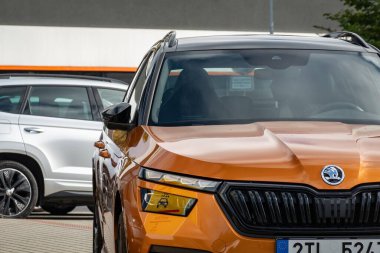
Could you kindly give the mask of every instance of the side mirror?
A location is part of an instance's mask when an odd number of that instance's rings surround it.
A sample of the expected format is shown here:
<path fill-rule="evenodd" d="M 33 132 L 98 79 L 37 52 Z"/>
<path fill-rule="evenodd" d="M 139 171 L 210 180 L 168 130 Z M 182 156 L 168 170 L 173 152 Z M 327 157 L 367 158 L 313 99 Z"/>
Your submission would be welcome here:
<path fill-rule="evenodd" d="M 130 130 L 136 126 L 136 124 L 132 123 L 130 123 L 131 119 L 131 105 L 128 103 L 123 102 L 111 106 L 107 108 L 102 112 L 103 120 L 104 123 L 107 128 L 113 130 Z"/>

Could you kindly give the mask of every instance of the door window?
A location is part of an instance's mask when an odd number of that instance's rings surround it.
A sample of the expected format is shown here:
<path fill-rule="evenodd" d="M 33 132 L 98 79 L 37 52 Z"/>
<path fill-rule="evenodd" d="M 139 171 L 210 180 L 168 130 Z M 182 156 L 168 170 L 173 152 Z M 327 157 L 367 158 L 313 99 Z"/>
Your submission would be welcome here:
<path fill-rule="evenodd" d="M 50 117 L 65 118 L 83 120 L 93 120 L 87 89 L 83 87 L 79 87 L 41 86 L 32 88 L 28 102 L 26 113 L 32 115 Z"/>
<path fill-rule="evenodd" d="M 149 72 L 154 55 L 154 53 L 150 51 L 145 57 L 141 65 L 140 66 L 138 71 L 132 84 L 133 88 L 130 100 L 129 99 L 129 103 L 131 106 L 131 119 L 133 119 L 136 112 L 142 96 L 145 85 Z"/>
<path fill-rule="evenodd" d="M 103 108 L 103 109 L 115 104 L 122 102 L 123 99 L 126 92 L 122 90 L 118 90 L 103 88 L 98 88 L 98 93 L 101 100 L 101 105 Z"/>
<path fill-rule="evenodd" d="M 22 103 L 22 99 L 24 95 L 26 90 L 26 86 L 20 86 L 18 87 L 0 87 L 0 111 L 10 113 L 18 113 L 20 109 Z"/>

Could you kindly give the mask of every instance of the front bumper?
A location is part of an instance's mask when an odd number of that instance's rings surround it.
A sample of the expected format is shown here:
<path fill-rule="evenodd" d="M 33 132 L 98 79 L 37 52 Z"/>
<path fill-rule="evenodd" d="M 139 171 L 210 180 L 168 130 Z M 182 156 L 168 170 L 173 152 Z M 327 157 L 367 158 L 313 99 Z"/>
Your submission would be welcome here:
<path fill-rule="evenodd" d="M 125 188 L 123 193 L 124 199 L 124 207 L 133 206 L 137 208 L 130 208 L 125 212 L 127 224 L 130 251 L 134 252 L 149 253 L 160 252 L 155 249 L 161 246 L 179 248 L 186 250 L 194 250 L 189 252 L 212 252 L 239 253 L 246 252 L 275 253 L 275 239 L 246 237 L 237 233 L 231 226 L 225 215 L 217 203 L 216 197 L 212 194 L 177 188 L 144 181 L 137 179 L 137 192 L 131 188 Z M 143 212 L 141 209 L 141 198 L 139 193 L 141 188 L 150 189 L 197 199 L 197 203 L 194 208 L 188 216 L 184 217 L 161 214 Z"/>

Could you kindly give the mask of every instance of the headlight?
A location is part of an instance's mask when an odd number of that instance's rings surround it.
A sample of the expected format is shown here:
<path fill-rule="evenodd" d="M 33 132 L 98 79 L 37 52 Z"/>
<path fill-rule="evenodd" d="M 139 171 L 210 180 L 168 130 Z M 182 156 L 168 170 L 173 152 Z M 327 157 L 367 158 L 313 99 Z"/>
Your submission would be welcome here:
<path fill-rule="evenodd" d="M 140 169 L 139 177 L 144 180 L 151 181 L 159 183 L 171 185 L 203 191 L 212 192 L 216 192 L 221 182 L 185 176 L 162 172 L 145 168 Z"/>
<path fill-rule="evenodd" d="M 186 197 L 158 191 L 145 189 L 141 189 L 141 193 L 142 209 L 146 212 L 150 212 L 166 214 L 183 216 L 187 216 L 190 212 L 196 203 L 196 199 Z"/>

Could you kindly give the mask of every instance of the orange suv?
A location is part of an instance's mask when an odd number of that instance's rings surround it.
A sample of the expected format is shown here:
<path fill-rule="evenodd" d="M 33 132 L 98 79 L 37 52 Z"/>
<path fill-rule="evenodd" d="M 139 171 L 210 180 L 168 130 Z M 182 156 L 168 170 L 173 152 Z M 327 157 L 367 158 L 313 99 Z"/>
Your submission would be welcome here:
<path fill-rule="evenodd" d="M 322 37 L 241 35 L 189 38 L 177 39 L 173 31 L 152 47 L 143 60 L 125 98 L 124 102 L 110 107 L 103 112 L 104 130 L 99 141 L 94 144 L 97 148 L 93 161 L 93 182 L 96 207 L 94 222 L 94 252 L 169 253 L 254 253 L 380 253 L 380 62 L 379 51 L 355 34 L 347 32 L 334 33 Z"/>

